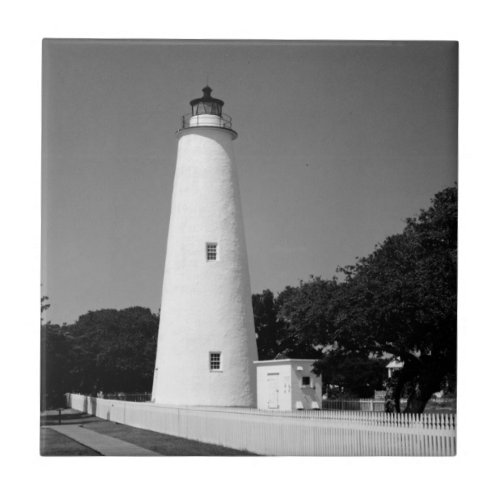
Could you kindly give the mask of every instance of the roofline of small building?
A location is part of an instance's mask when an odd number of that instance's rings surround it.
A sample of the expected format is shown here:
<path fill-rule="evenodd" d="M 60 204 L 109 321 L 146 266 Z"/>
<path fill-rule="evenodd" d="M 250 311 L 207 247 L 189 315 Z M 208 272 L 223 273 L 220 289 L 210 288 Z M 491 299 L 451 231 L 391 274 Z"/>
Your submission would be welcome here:
<path fill-rule="evenodd" d="M 265 360 L 253 361 L 254 364 L 265 364 L 263 363 L 269 364 L 273 363 L 292 362 L 315 362 L 319 360 L 317 359 L 307 359 L 289 358 L 285 358 L 287 359 L 283 359 Z"/>

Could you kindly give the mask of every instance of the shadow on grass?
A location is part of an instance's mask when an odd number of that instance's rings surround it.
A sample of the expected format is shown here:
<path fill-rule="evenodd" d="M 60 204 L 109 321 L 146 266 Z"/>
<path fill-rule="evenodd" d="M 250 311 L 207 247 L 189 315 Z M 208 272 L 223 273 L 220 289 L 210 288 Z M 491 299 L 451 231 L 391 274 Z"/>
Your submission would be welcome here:
<path fill-rule="evenodd" d="M 97 417 L 81 412 L 75 413 L 62 413 L 60 419 L 62 425 L 66 425 L 78 423 L 84 423 L 94 421 Z M 40 425 L 59 425 L 59 417 L 58 413 L 51 412 L 46 414 L 42 414 L 40 417 Z"/>

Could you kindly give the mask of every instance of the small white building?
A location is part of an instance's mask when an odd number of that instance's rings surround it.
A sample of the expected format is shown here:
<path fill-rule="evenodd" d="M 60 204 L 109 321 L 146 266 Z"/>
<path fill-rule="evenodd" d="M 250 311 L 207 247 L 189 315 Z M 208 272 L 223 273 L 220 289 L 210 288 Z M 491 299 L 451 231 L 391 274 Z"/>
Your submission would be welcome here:
<path fill-rule="evenodd" d="M 257 376 L 257 409 L 270 410 L 302 410 L 321 409 L 322 399 L 322 384 L 321 377 L 313 373 L 313 363 L 317 360 L 311 359 L 277 359 L 265 361 L 255 361 Z"/>

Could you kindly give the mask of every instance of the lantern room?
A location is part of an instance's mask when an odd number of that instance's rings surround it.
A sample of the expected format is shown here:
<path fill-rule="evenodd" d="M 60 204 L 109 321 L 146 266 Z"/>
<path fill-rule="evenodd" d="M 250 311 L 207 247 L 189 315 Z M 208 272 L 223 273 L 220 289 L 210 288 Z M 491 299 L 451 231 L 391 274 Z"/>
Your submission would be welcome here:
<path fill-rule="evenodd" d="M 222 128 L 232 131 L 233 139 L 238 136 L 232 128 L 232 121 L 231 117 L 221 112 L 224 104 L 222 100 L 212 97 L 212 90 L 208 85 L 202 89 L 203 93 L 202 97 L 190 100 L 191 112 L 182 117 L 182 124 L 181 128 L 178 132 L 195 127 L 215 127 Z"/>
<path fill-rule="evenodd" d="M 203 93 L 203 97 L 195 99 L 189 102 L 192 108 L 192 116 L 206 114 L 210 114 L 215 115 L 222 116 L 222 106 L 225 104 L 222 100 L 214 98 L 211 95 L 212 90 L 208 85 L 202 89 Z"/>

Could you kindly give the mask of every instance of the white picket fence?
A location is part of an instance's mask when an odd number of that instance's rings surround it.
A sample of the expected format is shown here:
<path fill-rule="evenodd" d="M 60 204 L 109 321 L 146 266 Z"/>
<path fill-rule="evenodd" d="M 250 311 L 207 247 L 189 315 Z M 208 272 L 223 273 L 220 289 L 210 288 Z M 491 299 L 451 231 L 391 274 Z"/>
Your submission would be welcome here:
<path fill-rule="evenodd" d="M 385 400 L 366 399 L 362 399 L 348 400 L 341 399 L 337 400 L 323 400 L 322 405 L 323 409 L 330 410 L 355 411 L 366 411 L 385 412 Z"/>
<path fill-rule="evenodd" d="M 177 407 L 147 403 L 100 399 L 88 396 L 71 394 L 68 398 L 68 407 L 95 415 L 101 418 L 135 427 L 265 455 L 294 456 L 452 456 L 456 454 L 456 419 L 454 414 L 428 414 L 418 415 L 339 411 L 313 411 L 297 412 L 266 411 L 244 408 L 189 407 Z"/>

